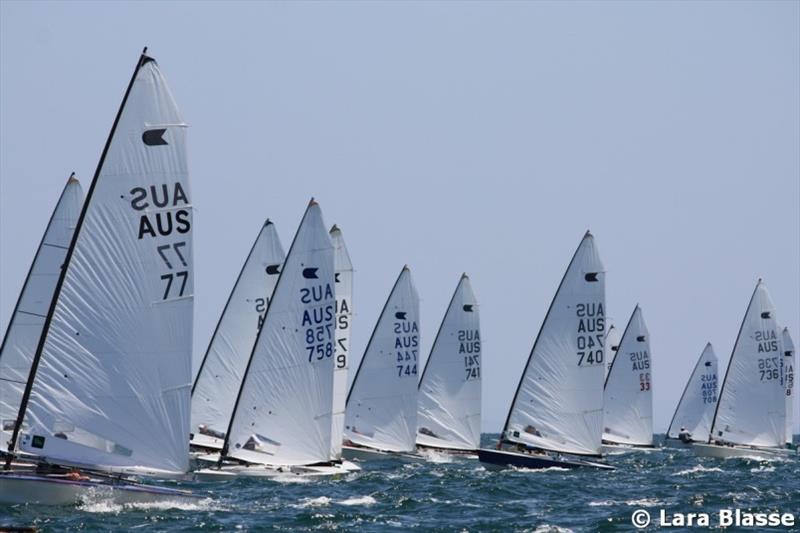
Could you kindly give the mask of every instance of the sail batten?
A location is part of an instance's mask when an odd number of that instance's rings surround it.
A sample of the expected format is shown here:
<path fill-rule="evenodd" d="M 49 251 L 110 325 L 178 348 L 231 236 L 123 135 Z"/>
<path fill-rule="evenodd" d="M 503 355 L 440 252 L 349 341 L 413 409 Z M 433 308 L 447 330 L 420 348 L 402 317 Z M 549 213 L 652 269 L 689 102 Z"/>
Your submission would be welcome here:
<path fill-rule="evenodd" d="M 335 289 L 334 250 L 318 204 L 312 200 L 304 215 L 285 260 L 248 362 L 234 408 L 223 449 L 223 455 L 251 463 L 282 466 L 310 464 L 329 461 L 331 445 L 335 327 Z"/>
<path fill-rule="evenodd" d="M 14 433 L 25 427 L 14 446 L 56 462 L 87 465 L 101 469 L 182 473 L 188 469 L 189 396 L 190 392 L 193 300 L 192 213 L 184 127 L 161 127 L 157 136 L 160 142 L 148 142 L 149 124 L 184 123 L 156 61 L 143 54 L 138 62 L 101 157 L 75 230 L 37 351 Z M 152 207 L 169 209 L 147 211 Z"/>
<path fill-rule="evenodd" d="M 601 449 L 605 325 L 605 272 L 592 235 L 587 232 L 572 258 L 558 288 L 536 339 L 513 400 L 501 438 L 506 441 L 548 450 L 584 455 L 600 455 Z"/>
<path fill-rule="evenodd" d="M 712 346 L 709 342 L 701 354 L 686 385 L 667 432 L 667 437 L 677 439 L 680 435 L 682 428 L 691 434 L 694 440 L 705 441 L 710 433 L 711 429 L 711 422 L 718 397 L 718 361 Z"/>
<path fill-rule="evenodd" d="M 423 371 L 419 386 L 419 407 L 417 425 L 417 443 L 424 446 L 454 449 L 475 450 L 480 446 L 481 398 L 481 369 L 482 359 L 479 317 L 479 308 L 468 277 L 464 275 L 460 280 L 448 306 Z"/>
<path fill-rule="evenodd" d="M 285 255 L 274 224 L 267 220 L 260 230 L 238 276 L 211 340 L 194 384 L 192 394 L 192 444 L 221 450 L 245 369 L 272 295 Z"/>
<path fill-rule="evenodd" d="M 393 452 L 409 452 L 414 450 L 417 425 L 417 382 L 419 359 L 419 299 L 408 268 L 404 267 L 397 279 L 382 311 L 360 363 L 347 398 L 344 438 L 355 444 Z"/>
<path fill-rule="evenodd" d="M 650 343 L 650 335 L 644 320 L 641 308 L 637 305 L 621 338 L 619 347 L 607 376 L 604 392 L 604 430 L 603 439 L 609 442 L 628 445 L 652 446 L 653 442 L 652 375 Z"/>
<path fill-rule="evenodd" d="M 0 380 L 5 384 L 0 387 L 0 441 L 5 443 L 11 438 L 32 363 L 54 295 L 56 286 L 77 221 L 83 199 L 83 192 L 80 184 L 73 174 L 64 187 L 46 228 L 21 290 L 0 348 Z"/>
<path fill-rule="evenodd" d="M 780 373 L 782 356 L 780 331 L 778 330 L 775 309 L 763 282 L 759 280 L 748 305 L 728 366 L 721 389 L 712 425 L 711 440 L 734 444 L 758 447 L 780 447 L 784 446 L 786 409 L 785 392 Z"/>

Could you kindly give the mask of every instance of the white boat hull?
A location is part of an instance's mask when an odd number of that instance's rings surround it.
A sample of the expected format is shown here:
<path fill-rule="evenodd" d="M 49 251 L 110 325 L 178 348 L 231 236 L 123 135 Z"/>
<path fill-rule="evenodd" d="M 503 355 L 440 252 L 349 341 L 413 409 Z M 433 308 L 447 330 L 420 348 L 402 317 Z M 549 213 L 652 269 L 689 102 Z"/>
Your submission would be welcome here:
<path fill-rule="evenodd" d="M 11 473 L 0 475 L 0 505 L 30 504 L 49 505 L 77 505 L 88 499 L 106 498 L 116 504 L 170 502 L 183 503 L 195 503 L 200 497 L 187 491 L 124 482 L 116 483 L 92 479 L 88 480 L 73 480 L 62 477 L 43 476 L 26 473 Z"/>
<path fill-rule="evenodd" d="M 426 460 L 423 456 L 410 453 L 398 452 L 392 452 L 363 447 L 342 446 L 342 455 L 346 460 L 361 462 L 391 460 L 397 460 L 410 463 L 424 462 Z"/>
<path fill-rule="evenodd" d="M 193 473 L 196 480 L 203 481 L 224 481 L 239 477 L 279 478 L 294 477 L 321 477 L 342 475 L 361 469 L 356 465 L 345 460 L 346 462 L 317 465 L 282 466 L 266 465 L 256 465 L 224 464 L 219 468 L 210 467 L 197 470 Z"/>
<path fill-rule="evenodd" d="M 798 457 L 797 450 L 782 449 L 776 448 L 759 448 L 739 446 L 722 446 L 714 444 L 700 443 L 693 443 L 692 448 L 695 454 L 699 457 L 706 457 L 726 459 L 729 458 L 751 458 L 771 460 L 776 459 Z"/>
<path fill-rule="evenodd" d="M 609 454 L 614 455 L 632 452 L 643 452 L 648 453 L 658 450 L 653 445 L 646 446 L 622 444 L 604 443 L 601 449 L 603 454 Z"/>

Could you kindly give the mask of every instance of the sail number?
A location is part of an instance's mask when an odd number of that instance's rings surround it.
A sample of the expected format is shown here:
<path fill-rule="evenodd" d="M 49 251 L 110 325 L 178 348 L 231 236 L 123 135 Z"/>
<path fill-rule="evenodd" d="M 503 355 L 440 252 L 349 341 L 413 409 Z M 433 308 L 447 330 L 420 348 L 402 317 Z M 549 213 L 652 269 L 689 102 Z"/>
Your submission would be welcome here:
<path fill-rule="evenodd" d="M 481 348 L 479 331 L 477 330 L 459 330 L 457 336 L 459 344 L 459 353 L 464 357 L 464 370 L 466 375 L 465 380 L 467 381 L 480 379 L 480 362 Z"/>
<path fill-rule="evenodd" d="M 419 341 L 419 333 L 416 321 L 409 321 L 404 318 L 394 323 L 396 363 L 399 378 L 414 376 L 418 373 L 417 368 Z M 405 315 L 405 313 L 397 313 L 400 315 Z"/>
<path fill-rule="evenodd" d="M 347 333 L 350 323 L 350 311 L 347 299 L 336 300 L 336 328 L 339 333 L 336 337 L 336 368 L 341 369 L 347 367 L 348 343 Z"/>
<path fill-rule="evenodd" d="M 717 400 L 717 390 L 718 386 L 717 381 L 717 375 L 715 374 L 705 374 L 701 376 L 701 392 L 704 404 L 714 404 Z"/>
<path fill-rule="evenodd" d="M 772 357 L 768 358 L 758 358 L 758 367 L 760 374 L 760 381 L 765 381 L 780 380 L 780 370 L 779 357 Z"/>
<path fill-rule="evenodd" d="M 332 357 L 334 352 L 334 337 L 335 303 L 334 294 L 330 284 L 324 284 L 300 289 L 300 302 L 306 307 L 303 311 L 301 323 L 304 331 L 305 348 L 308 352 L 308 362 L 319 361 Z"/>
<path fill-rule="evenodd" d="M 604 356 L 604 342 L 605 324 L 604 307 L 602 303 L 581 303 L 576 305 L 576 314 L 578 321 L 576 341 L 578 361 L 578 366 L 582 367 L 593 366 L 603 364 Z"/>
<path fill-rule="evenodd" d="M 166 266 L 171 272 L 161 275 L 160 278 L 166 282 L 162 299 L 166 300 L 172 297 L 182 297 L 184 294 L 189 273 L 188 270 L 173 271 L 179 264 L 183 267 L 189 266 L 181 250 L 188 244 L 184 241 L 178 242 L 157 246 L 157 251 Z"/>

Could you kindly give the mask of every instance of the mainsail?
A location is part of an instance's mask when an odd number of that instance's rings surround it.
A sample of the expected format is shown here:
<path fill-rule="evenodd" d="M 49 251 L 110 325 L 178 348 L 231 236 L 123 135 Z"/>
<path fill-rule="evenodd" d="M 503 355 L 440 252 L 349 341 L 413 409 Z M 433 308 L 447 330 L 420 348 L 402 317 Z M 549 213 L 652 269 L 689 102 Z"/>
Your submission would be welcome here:
<path fill-rule="evenodd" d="M 83 199 L 83 191 L 79 182 L 73 175 L 67 181 L 49 221 L 22 288 L 0 349 L 0 434 L 2 445 L 7 446 L 18 415 L 20 404 L 29 375 L 31 365 L 53 297 L 56 286 L 77 221 Z"/>
<path fill-rule="evenodd" d="M 307 208 L 285 260 L 262 325 L 247 365 L 223 447 L 222 455 L 252 463 L 274 465 L 302 465 L 329 461 L 330 456 L 335 332 L 334 250 L 318 204 L 312 200 Z"/>
<path fill-rule="evenodd" d="M 513 400 L 501 438 L 507 441 L 543 449 L 576 454 L 597 455 L 601 453 L 604 359 L 605 317 L 605 273 L 592 235 L 587 232 L 571 260 L 538 334 Z"/>
<path fill-rule="evenodd" d="M 781 375 L 781 339 L 777 324 L 775 310 L 764 283 L 759 280 L 751 298 L 736 341 L 721 390 L 712 426 L 711 440 L 735 444 L 762 447 L 783 447 L 785 439 L 786 400 Z"/>
<path fill-rule="evenodd" d="M 218 449 L 222 448 L 225 432 L 229 424 L 246 365 L 252 351 L 282 265 L 285 255 L 273 223 L 267 220 L 262 227 L 247 257 L 228 299 L 197 375 L 192 392 L 192 407 L 191 420 L 192 444 Z"/>
<path fill-rule="evenodd" d="M 336 338 L 335 353 L 336 357 L 333 386 L 333 405 L 330 458 L 334 460 L 341 459 L 347 392 L 350 343 L 350 328 L 352 317 L 353 266 L 340 229 L 335 224 L 330 231 L 331 239 L 334 247 L 336 311 Z"/>
<path fill-rule="evenodd" d="M 345 438 L 353 443 L 386 451 L 407 452 L 414 450 L 417 424 L 417 380 L 419 360 L 419 299 L 408 268 L 404 266 L 382 311 L 360 363 L 347 399 L 345 430 Z"/>
<path fill-rule="evenodd" d="M 178 473 L 187 471 L 191 373 L 193 308 L 192 209 L 186 153 L 186 127 L 156 61 L 144 54 L 139 59 L 85 200 L 37 350 L 15 429 L 13 445 L 53 462 L 86 465 L 101 469 L 166 473 Z"/>
<path fill-rule="evenodd" d="M 718 385 L 717 358 L 711 343 L 707 343 L 688 381 L 677 407 L 667 432 L 667 437 L 675 439 L 679 438 L 682 428 L 689 432 L 695 440 L 705 441 L 710 433 L 712 420 L 718 397 Z"/>
<path fill-rule="evenodd" d="M 481 365 L 482 359 L 479 317 L 479 308 L 468 277 L 463 274 L 453 295 L 434 342 L 419 384 L 419 405 L 417 425 L 417 443 L 426 446 L 455 449 L 476 450 L 480 444 L 481 398 Z"/>
<path fill-rule="evenodd" d="M 653 442 L 652 375 L 650 339 L 641 308 L 637 305 L 625 329 L 614 361 L 606 379 L 604 391 L 604 428 L 603 439 L 609 442 L 628 445 L 651 446 Z"/>
<path fill-rule="evenodd" d="M 785 392 L 786 411 L 785 432 L 785 441 L 788 445 L 793 443 L 793 432 L 795 393 L 795 351 L 792 339 L 789 333 L 788 328 L 784 328 L 782 334 L 784 356 L 783 373 L 783 380 Z"/>
<path fill-rule="evenodd" d="M 606 378 L 617 353 L 619 348 L 621 338 L 618 330 L 612 323 L 611 319 L 607 319 L 607 325 L 606 340 L 604 344 L 605 378 Z"/>

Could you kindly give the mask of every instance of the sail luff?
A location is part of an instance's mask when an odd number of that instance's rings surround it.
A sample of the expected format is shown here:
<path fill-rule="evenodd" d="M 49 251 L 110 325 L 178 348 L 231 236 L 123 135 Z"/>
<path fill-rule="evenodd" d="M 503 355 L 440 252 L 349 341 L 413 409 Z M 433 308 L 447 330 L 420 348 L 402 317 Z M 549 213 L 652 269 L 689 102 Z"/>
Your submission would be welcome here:
<path fill-rule="evenodd" d="M 153 60 L 146 55 L 147 49 L 146 46 L 138 60 L 116 115 L 85 198 L 64 262 L 45 321 L 40 339 L 32 363 L 28 381 L 20 405 L 12 436 L 9 442 L 8 450 L 10 455 L 14 453 L 22 424 L 30 397 L 31 389 L 34 382 L 49 328 L 77 241 L 97 183 L 110 146 L 136 78 L 143 64 L 148 60 Z M 6 463 L 6 468 L 10 468 L 11 456 Z"/>

